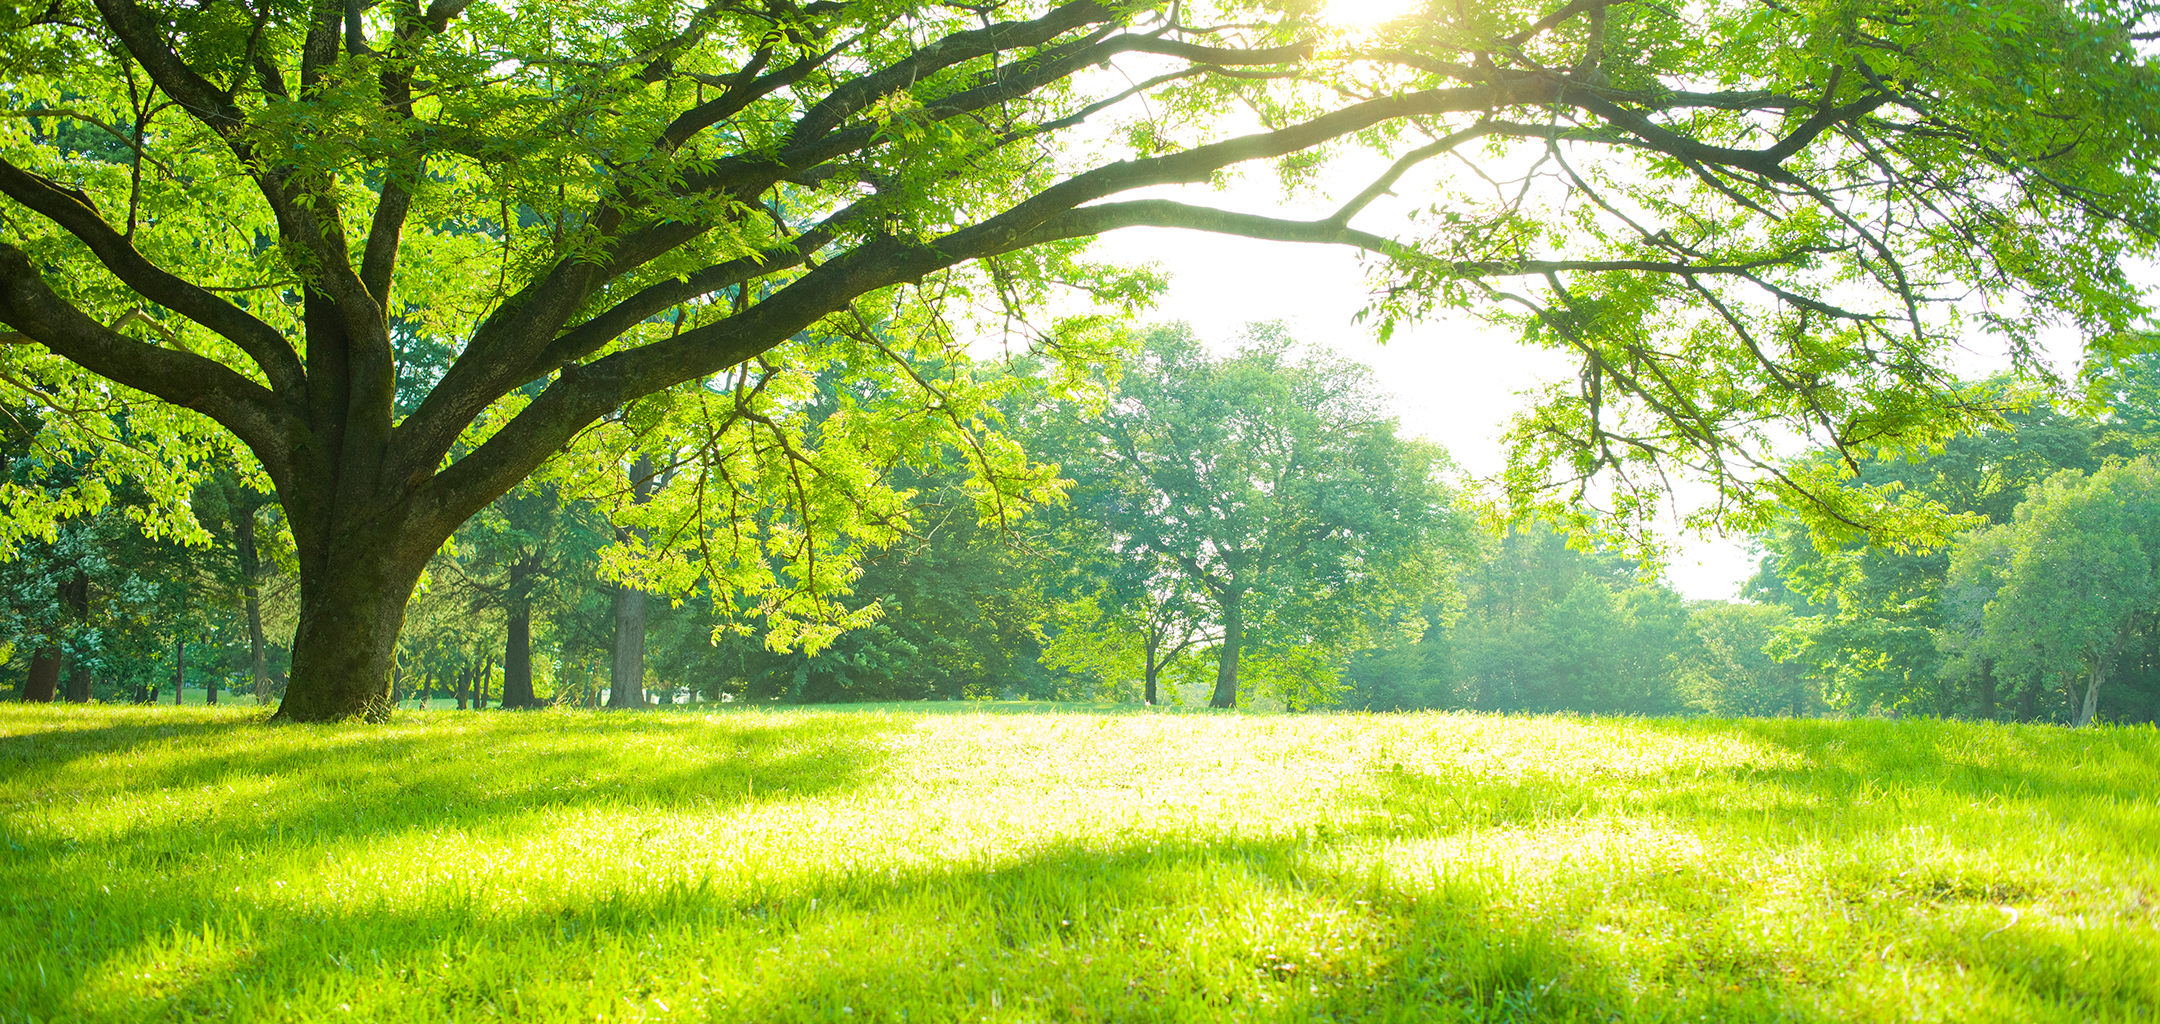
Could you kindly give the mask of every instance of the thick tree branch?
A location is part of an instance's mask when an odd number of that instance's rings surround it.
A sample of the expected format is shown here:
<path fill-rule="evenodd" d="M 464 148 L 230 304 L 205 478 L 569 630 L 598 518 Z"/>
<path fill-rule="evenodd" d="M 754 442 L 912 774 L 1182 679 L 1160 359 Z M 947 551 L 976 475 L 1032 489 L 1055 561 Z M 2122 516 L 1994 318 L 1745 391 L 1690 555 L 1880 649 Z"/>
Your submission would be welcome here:
<path fill-rule="evenodd" d="M 52 221 L 85 244 L 101 263 L 126 285 L 149 300 L 178 313 L 237 345 L 262 371 L 274 390 L 296 394 L 303 376 L 297 354 L 279 331 L 233 304 L 150 263 L 89 205 L 85 197 L 0 159 L 0 192 Z"/>
<path fill-rule="evenodd" d="M 130 339 L 74 308 L 52 292 L 23 251 L 0 242 L 0 321 L 93 373 L 180 406 L 203 412 L 230 430 L 259 455 L 275 479 L 290 480 L 286 429 L 290 421 L 280 400 L 268 390 L 218 362 L 183 350 L 166 349 Z"/>

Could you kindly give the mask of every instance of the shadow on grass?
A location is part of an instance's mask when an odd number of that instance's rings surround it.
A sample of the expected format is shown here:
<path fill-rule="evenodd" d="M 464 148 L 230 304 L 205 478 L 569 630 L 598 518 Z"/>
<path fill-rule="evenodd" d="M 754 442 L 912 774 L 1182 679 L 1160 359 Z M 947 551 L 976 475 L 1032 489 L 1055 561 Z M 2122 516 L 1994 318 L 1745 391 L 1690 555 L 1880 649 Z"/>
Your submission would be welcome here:
<path fill-rule="evenodd" d="M 47 800 L 80 798 L 90 786 L 98 799 L 199 795 L 165 820 L 141 815 L 110 830 L 111 855 L 121 867 L 156 872 L 199 858 L 205 843 L 256 850 L 275 846 L 320 847 L 351 839 L 379 839 L 403 833 L 458 829 L 484 836 L 512 834 L 532 816 L 594 808 L 627 811 L 692 809 L 713 814 L 776 801 L 818 797 L 861 784 L 883 765 L 886 737 L 907 730 L 906 722 L 870 717 L 727 716 L 712 718 L 574 713 L 477 715 L 405 721 L 388 726 L 263 726 L 249 722 L 123 722 L 0 738 L 0 781 Z M 38 856 L 72 852 L 20 837 L 9 840 Z M 81 760 L 107 757 L 113 767 L 86 779 Z"/>
<path fill-rule="evenodd" d="M 1829 1019 L 1788 993 L 1770 965 L 1741 965 L 1753 987 L 1644 994 L 1641 966 L 1580 943 L 1561 922 L 1494 920 L 1486 892 L 1468 888 L 1408 899 L 1377 878 L 1332 875 L 1302 840 L 1155 838 L 1119 847 L 1053 846 L 1016 861 L 830 877 L 774 898 L 728 894 L 707 877 L 532 911 L 355 909 L 316 913 L 173 893 L 174 883 L 148 878 L 124 891 L 77 894 L 66 914 L 105 922 L 114 931 L 98 949 L 72 944 L 62 928 L 27 1013 L 41 1020 L 309 1019 L 348 1006 L 375 1020 L 583 1020 L 658 1005 L 657 1019 L 828 1020 L 1456 1020 L 1507 1021 L 1727 1019 L 1768 1009 L 1761 1019 L 1807 1022 Z M 161 953 L 152 966 L 172 972 L 151 998 L 100 1000 L 99 975 L 118 976 L 145 966 L 131 957 L 147 941 L 194 947 L 201 955 Z M 690 1013 L 686 1002 L 700 990 L 709 1000 Z"/>
<path fill-rule="evenodd" d="M 92 853 L 19 837 L 0 876 L 18 894 L 0 907 L 19 956 L 0 964 L 0 992 L 37 1020 L 313 1019 L 350 1004 L 360 1020 L 593 1019 L 602 1015 L 761 1020 L 1199 1020 L 1828 1020 L 1818 988 L 1728 936 L 1697 937 L 1687 960 L 1653 965 L 1616 956 L 1564 914 L 1496 913 L 1494 889 L 1463 882 L 1410 896 L 1384 873 L 1342 867 L 1330 844 L 1439 838 L 1461 830 L 1620 810 L 1717 829 L 1702 779 L 1750 789 L 1750 811 L 1797 830 L 1830 798 L 1887 778 L 1967 797 L 2090 794 L 2076 778 L 2002 763 L 2022 751 L 2053 757 L 2072 749 L 2052 735 L 2004 739 L 1960 732 L 1854 752 L 1856 734 L 1803 723 L 1673 725 L 1697 738 L 1721 730 L 1786 753 L 1793 765 L 1597 780 L 1436 776 L 1378 764 L 1354 782 L 1373 811 L 1335 838 L 1208 837 L 1164 831 L 1105 844 L 1069 841 L 989 864 L 934 864 L 808 879 L 777 893 L 712 875 L 673 876 L 650 886 L 506 907 L 443 899 L 410 908 L 379 899 L 300 907 L 259 899 L 206 876 L 205 849 L 316 845 L 407 830 L 466 829 L 482 835 L 506 818 L 580 807 L 687 808 L 717 814 L 771 800 L 844 796 L 875 777 L 887 737 L 909 723 L 875 716 L 610 717 L 507 716 L 311 734 L 312 743 L 202 750 L 223 724 L 169 732 L 128 722 L 79 733 L 72 757 L 139 755 L 122 785 L 146 790 L 259 786 L 285 809 L 257 820 L 238 804 L 183 821 L 130 824 L 118 849 Z M 1993 945 L 1994 984 L 2034 1007 L 2134 1007 L 2147 993 L 2109 989 L 2150 974 L 2089 964 L 2071 932 L 2001 932 L 2000 921 L 1951 921 L 1930 939 L 1937 950 Z M 122 867 L 109 886 L 73 885 L 60 871 L 93 855 Z M 111 979 L 147 967 L 165 974 L 148 997 L 111 988 Z M 1671 891 L 1647 866 L 1613 876 L 1615 890 Z M 142 959 L 149 945 L 198 950 L 197 956 Z M 1899 827 L 1889 808 L 1869 828 Z"/>

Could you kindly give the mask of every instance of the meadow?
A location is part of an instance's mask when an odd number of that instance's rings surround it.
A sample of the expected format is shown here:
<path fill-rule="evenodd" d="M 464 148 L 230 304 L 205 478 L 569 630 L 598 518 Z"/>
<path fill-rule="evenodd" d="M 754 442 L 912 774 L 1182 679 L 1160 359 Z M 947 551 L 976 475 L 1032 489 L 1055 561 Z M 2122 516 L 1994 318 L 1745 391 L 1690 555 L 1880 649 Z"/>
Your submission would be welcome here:
<path fill-rule="evenodd" d="M 402 713 L 388 726 L 263 726 L 258 708 L 0 707 L 0 1021 L 1385 1021 L 2151 1021 L 2160 1009 L 2160 732 L 1931 721 L 1666 720 L 1448 715 L 1249 715 L 952 704 L 679 712 Z"/>

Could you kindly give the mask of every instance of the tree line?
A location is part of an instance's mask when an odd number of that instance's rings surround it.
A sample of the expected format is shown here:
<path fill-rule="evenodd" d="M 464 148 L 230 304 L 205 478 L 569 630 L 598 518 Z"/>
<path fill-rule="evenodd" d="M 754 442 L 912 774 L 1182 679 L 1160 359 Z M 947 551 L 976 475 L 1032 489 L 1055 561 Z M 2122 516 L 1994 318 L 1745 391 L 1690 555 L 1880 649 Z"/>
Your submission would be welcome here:
<path fill-rule="evenodd" d="M 478 708 L 737 700 L 795 702 L 1017 698 L 1330 708 L 1749 715 L 1891 712 L 2057 721 L 2154 718 L 2160 700 L 2160 479 L 2144 453 L 2159 437 L 2160 362 L 2121 363 L 2089 416 L 2033 406 L 1917 460 L 1870 461 L 1845 486 L 1895 489 L 1951 525 L 1939 544 L 1901 549 L 1816 532 L 1797 516 L 1776 521 L 1756 537 L 1763 560 L 1744 601 L 1688 601 L 1646 573 L 1642 561 L 1538 521 L 1493 533 L 1440 448 L 1398 435 L 1368 370 L 1256 324 L 1233 352 L 1215 353 L 1180 325 L 1146 331 L 1127 358 L 1068 388 L 1046 363 L 1015 361 L 985 415 L 1055 474 L 1056 499 L 1004 511 L 986 497 L 957 447 L 897 468 L 888 483 L 911 498 L 911 514 L 807 620 L 829 630 L 818 643 L 773 643 L 770 606 L 701 573 L 635 584 L 608 568 L 637 538 L 612 512 L 646 508 L 657 483 L 694 465 L 640 462 L 615 494 L 575 497 L 574 480 L 535 480 L 490 503 L 433 558 L 398 642 L 392 699 Z M 297 583 L 282 507 L 233 472 L 207 473 L 189 500 L 191 531 L 161 527 L 135 491 L 23 545 L 0 570 L 12 643 L 5 669 L 24 700 L 179 700 L 181 682 L 207 699 L 277 700 L 289 669 Z M 812 435 L 851 408 L 856 378 L 837 372 L 817 380 L 804 406 Z M 13 464 L 42 457 L 18 445 Z"/>

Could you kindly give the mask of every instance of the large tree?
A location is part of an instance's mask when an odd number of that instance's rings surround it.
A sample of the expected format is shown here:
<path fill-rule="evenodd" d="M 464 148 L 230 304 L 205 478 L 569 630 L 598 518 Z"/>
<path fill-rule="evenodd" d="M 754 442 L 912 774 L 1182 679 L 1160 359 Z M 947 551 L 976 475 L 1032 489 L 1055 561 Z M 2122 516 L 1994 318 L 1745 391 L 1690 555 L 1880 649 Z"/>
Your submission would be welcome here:
<path fill-rule="evenodd" d="M 751 381 L 802 356 L 782 346 L 814 323 L 874 322 L 901 359 L 947 345 L 932 312 L 968 295 L 1023 306 L 1060 280 L 1129 301 L 1139 282 L 1078 263 L 1080 240 L 1117 227 L 1160 225 L 1359 246 L 1376 252 L 1383 320 L 1487 300 L 1582 359 L 1581 385 L 1555 393 L 1519 430 L 1515 489 L 1620 470 L 1625 484 L 1679 461 L 1742 483 L 1804 490 L 1764 450 L 1794 429 L 1836 446 L 1922 440 L 1989 414 L 1939 372 L 1960 307 L 2020 348 L 2050 319 L 2112 338 L 2143 314 L 2119 260 L 2151 243 L 2160 107 L 2144 45 L 2156 16 L 2141 0 L 1851 3 L 1720 0 L 1680 7 L 1615 0 L 1541 0 L 1432 7 L 1382 28 L 1335 31 L 1303 4 L 1020 2 L 992 6 L 889 0 L 468 5 L 464 0 L 58 0 L 0 11 L 0 323 L 39 346 L 0 351 L 12 381 L 59 395 L 99 392 L 98 376 L 198 415 L 140 416 L 142 430 L 223 425 L 274 483 L 297 545 L 302 603 L 283 717 L 329 720 L 380 706 L 405 601 L 428 559 L 459 524 L 569 446 L 607 449 L 619 479 L 635 431 L 590 428 L 627 404 L 730 371 L 744 430 L 773 418 Z M 1295 182 L 1332 146 L 1356 142 L 1395 160 L 1331 215 L 1307 222 L 1227 212 L 1132 193 L 1271 159 Z M 456 353 L 409 415 L 399 415 L 399 339 L 421 333 Z M 866 416 L 905 424 L 914 409 L 969 435 L 978 421 L 920 378 Z M 1350 226 L 1380 196 L 1414 187 L 1422 217 L 1392 239 Z M 772 532 L 800 570 L 775 586 L 817 596 L 817 542 Z M 1418 168 L 1444 156 L 1475 172 L 1438 180 Z"/>

